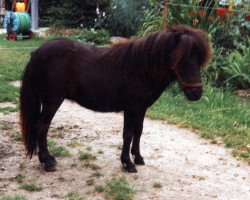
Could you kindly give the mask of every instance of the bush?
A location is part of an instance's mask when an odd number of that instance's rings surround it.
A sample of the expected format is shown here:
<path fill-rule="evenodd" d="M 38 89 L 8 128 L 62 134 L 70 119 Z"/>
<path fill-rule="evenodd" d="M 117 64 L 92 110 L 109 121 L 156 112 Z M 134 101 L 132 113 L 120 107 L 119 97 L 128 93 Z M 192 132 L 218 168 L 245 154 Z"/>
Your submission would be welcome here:
<path fill-rule="evenodd" d="M 102 45 L 108 44 L 110 41 L 110 39 L 109 32 L 103 29 L 97 30 L 92 29 L 90 30 L 86 30 L 81 34 L 77 36 L 78 40 L 91 44 Z"/>
<path fill-rule="evenodd" d="M 79 0 L 45 0 L 39 2 L 39 19 L 40 17 L 39 24 L 40 26 L 67 27 L 73 28 L 80 27 L 81 25 L 85 28 L 95 27 L 96 20 L 94 20 L 98 18 L 98 14 L 95 12 L 98 4 L 100 11 L 105 11 L 108 7 L 110 3 L 110 0 L 97 0 L 93 1 L 87 0 L 83 1 Z"/>
<path fill-rule="evenodd" d="M 144 17 L 144 21 L 141 28 L 138 33 L 140 36 L 144 36 L 156 31 L 159 31 L 162 25 L 163 7 L 160 3 L 156 3 L 149 8 L 145 10 Z"/>
<path fill-rule="evenodd" d="M 224 58 L 227 57 L 228 57 L 230 53 L 224 48 L 214 48 L 211 62 L 210 63 L 208 68 L 203 70 L 202 73 L 203 78 L 205 81 L 205 82 L 209 83 L 213 86 L 218 87 L 222 87 L 226 86 L 225 80 L 229 77 L 228 76 L 225 72 L 223 68 L 228 66 L 229 64 L 229 60 Z"/>
<path fill-rule="evenodd" d="M 110 31 L 111 35 L 121 36 L 128 37 L 137 33 L 140 29 L 142 25 L 144 16 L 144 10 L 148 3 L 144 0 L 130 1 L 132 0 L 113 0 L 110 7 L 108 11 L 106 22 L 106 28 Z"/>
<path fill-rule="evenodd" d="M 48 36 L 53 38 L 54 37 L 67 37 L 73 39 L 75 39 L 79 41 L 91 44 L 102 45 L 108 44 L 110 41 L 110 39 L 109 32 L 103 29 L 96 30 L 94 29 L 86 30 L 88 29 L 74 29 L 56 28 L 52 28 L 47 31 Z"/>
<path fill-rule="evenodd" d="M 250 48 L 245 46 L 240 46 L 242 47 L 238 50 L 236 50 L 229 55 L 229 65 L 222 68 L 227 73 L 229 77 L 226 81 L 228 83 L 229 83 L 235 87 L 241 89 L 246 89 L 250 88 Z"/>

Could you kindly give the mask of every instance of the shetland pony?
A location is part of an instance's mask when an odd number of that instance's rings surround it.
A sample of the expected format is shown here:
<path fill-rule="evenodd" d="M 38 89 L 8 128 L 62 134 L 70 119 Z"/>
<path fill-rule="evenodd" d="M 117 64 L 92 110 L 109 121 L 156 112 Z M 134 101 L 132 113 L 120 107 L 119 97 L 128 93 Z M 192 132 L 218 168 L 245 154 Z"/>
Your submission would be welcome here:
<path fill-rule="evenodd" d="M 50 40 L 32 53 L 31 58 L 24 71 L 22 78 L 22 83 L 20 95 L 20 116 L 23 139 L 27 152 L 27 156 L 32 157 L 38 148 L 38 156 L 46 171 L 55 171 L 56 160 L 49 152 L 47 146 L 47 135 L 50 124 L 57 110 L 65 99 L 73 100 L 85 108 L 100 112 L 124 112 L 123 144 L 121 156 L 121 161 L 127 172 L 137 172 L 135 165 L 144 165 L 144 160 L 140 152 L 140 138 L 142 133 L 144 117 L 147 109 L 158 99 L 163 92 L 172 82 L 177 81 L 188 100 L 192 101 L 199 100 L 202 95 L 202 86 L 200 72 L 202 66 L 210 59 L 210 47 L 206 36 L 201 30 L 193 29 L 187 26 L 173 26 L 164 31 L 154 33 L 144 38 L 135 39 L 105 47 L 99 47 L 88 45 L 62 38 Z M 130 149 L 134 159 L 134 164 L 130 158 Z"/>

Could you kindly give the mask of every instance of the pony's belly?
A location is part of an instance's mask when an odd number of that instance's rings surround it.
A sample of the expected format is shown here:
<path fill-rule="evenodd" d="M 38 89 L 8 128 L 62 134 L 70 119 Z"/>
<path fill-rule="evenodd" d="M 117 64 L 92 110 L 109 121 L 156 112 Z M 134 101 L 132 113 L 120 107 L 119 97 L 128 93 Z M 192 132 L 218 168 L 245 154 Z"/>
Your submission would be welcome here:
<path fill-rule="evenodd" d="M 97 112 L 120 112 L 124 110 L 124 106 L 119 102 L 109 101 L 104 101 L 100 99 L 99 100 L 95 99 L 71 99 L 83 107 Z"/>

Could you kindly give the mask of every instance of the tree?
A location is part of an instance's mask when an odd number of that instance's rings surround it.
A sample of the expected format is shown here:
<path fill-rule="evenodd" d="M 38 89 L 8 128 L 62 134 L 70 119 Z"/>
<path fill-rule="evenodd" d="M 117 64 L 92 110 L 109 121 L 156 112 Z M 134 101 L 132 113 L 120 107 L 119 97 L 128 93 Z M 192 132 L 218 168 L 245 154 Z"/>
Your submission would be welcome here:
<path fill-rule="evenodd" d="M 81 0 L 44 0 L 39 2 L 40 26 L 58 26 L 75 28 L 80 26 L 81 24 L 85 27 L 93 27 L 95 24 L 95 20 L 98 17 L 96 11 L 97 5 L 102 10 L 107 9 L 110 3 L 110 0 L 96 0 L 92 1 L 88 0 L 83 1 Z"/>

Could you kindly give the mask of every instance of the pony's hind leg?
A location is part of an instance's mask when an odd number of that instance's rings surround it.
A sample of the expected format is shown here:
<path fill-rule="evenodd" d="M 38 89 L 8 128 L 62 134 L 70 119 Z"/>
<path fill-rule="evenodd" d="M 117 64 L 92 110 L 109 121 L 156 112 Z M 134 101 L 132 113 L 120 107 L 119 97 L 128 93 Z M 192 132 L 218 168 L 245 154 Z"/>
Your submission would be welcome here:
<path fill-rule="evenodd" d="M 43 105 L 42 111 L 38 121 L 36 125 L 38 132 L 38 139 L 39 155 L 38 153 L 39 160 L 44 166 L 45 171 L 56 171 L 56 161 L 54 157 L 55 156 L 50 155 L 47 145 L 47 134 L 52 120 L 56 112 L 60 106 L 62 102 L 61 100 L 61 102 L 50 104 L 52 105 L 47 104 Z"/>

